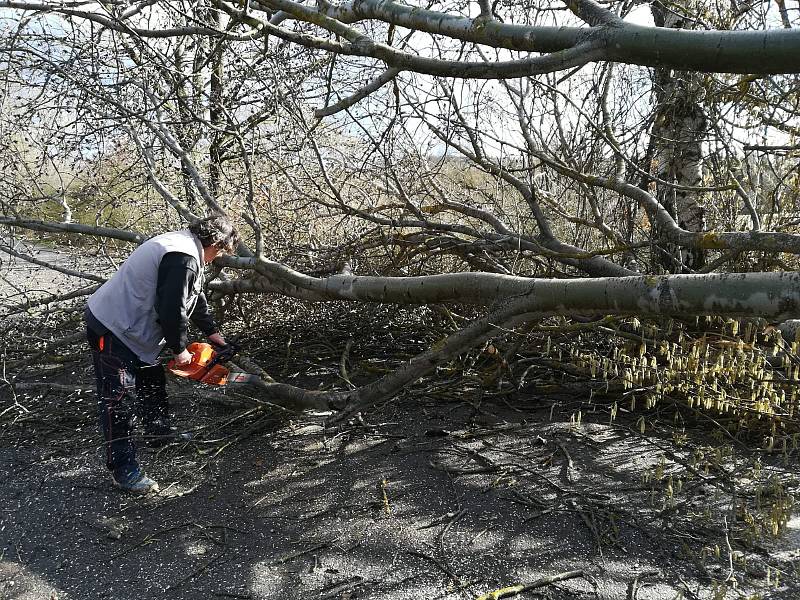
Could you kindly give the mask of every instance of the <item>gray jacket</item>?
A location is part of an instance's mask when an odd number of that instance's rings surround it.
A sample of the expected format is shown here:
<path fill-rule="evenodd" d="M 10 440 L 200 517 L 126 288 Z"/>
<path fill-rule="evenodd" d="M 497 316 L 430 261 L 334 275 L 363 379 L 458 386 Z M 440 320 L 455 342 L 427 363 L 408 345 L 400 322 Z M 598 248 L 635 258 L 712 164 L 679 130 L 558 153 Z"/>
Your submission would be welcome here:
<path fill-rule="evenodd" d="M 150 239 L 135 249 L 115 274 L 89 297 L 88 306 L 93 315 L 145 363 L 154 364 L 165 343 L 155 306 L 159 265 L 164 255 L 171 252 L 184 253 L 196 259 L 199 267 L 197 277 L 187 303 L 187 314 L 191 314 L 203 286 L 202 260 L 203 250 L 200 242 L 188 229 L 163 234 Z"/>

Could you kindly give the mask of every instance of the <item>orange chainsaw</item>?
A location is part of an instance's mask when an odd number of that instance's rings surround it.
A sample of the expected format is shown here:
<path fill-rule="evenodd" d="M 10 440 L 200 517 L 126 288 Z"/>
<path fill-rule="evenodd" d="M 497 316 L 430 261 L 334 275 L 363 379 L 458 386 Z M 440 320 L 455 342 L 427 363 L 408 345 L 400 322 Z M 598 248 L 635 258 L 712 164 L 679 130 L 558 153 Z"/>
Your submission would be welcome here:
<path fill-rule="evenodd" d="M 167 369 L 173 374 L 180 377 L 196 380 L 209 385 L 219 385 L 247 383 L 257 383 L 261 380 L 259 376 L 247 373 L 231 373 L 222 363 L 229 361 L 240 349 L 237 344 L 230 342 L 223 346 L 219 346 L 201 342 L 192 342 L 186 348 L 192 355 L 191 362 L 177 367 L 173 358 L 167 363 Z"/>

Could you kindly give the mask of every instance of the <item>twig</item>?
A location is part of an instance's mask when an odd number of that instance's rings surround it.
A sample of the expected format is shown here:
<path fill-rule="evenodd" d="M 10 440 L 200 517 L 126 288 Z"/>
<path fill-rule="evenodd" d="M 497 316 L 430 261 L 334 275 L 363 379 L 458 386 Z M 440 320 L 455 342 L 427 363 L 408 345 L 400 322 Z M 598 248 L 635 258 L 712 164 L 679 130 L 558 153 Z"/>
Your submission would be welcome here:
<path fill-rule="evenodd" d="M 381 480 L 379 488 L 381 492 L 382 498 L 382 504 L 384 512 L 387 516 L 391 516 L 391 509 L 387 493 L 387 488 L 388 482 L 385 478 Z"/>
<path fill-rule="evenodd" d="M 80 332 L 55 340 L 47 345 L 38 352 L 26 358 L 12 361 L 9 361 L 7 366 L 11 368 L 17 368 L 31 363 L 44 356 L 48 353 L 58 348 L 68 345 L 73 345 L 82 342 L 86 337 L 85 330 Z"/>
<path fill-rule="evenodd" d="M 499 467 L 483 467 L 465 468 L 452 466 L 448 466 L 433 462 L 434 461 L 429 461 L 429 465 L 434 469 L 453 474 L 462 475 L 478 474 L 493 473 L 497 471 Z"/>
<path fill-rule="evenodd" d="M 571 499 L 566 502 L 570 507 L 578 513 L 584 522 L 591 531 L 592 533 L 598 548 L 598 552 L 601 557 L 603 556 L 602 541 L 591 514 L 587 515 L 585 511 L 578 507 L 574 500 Z"/>
<path fill-rule="evenodd" d="M 124 549 L 108 558 L 107 561 L 110 562 L 127 554 L 128 554 L 134 550 L 156 540 L 162 534 L 166 533 L 187 527 L 197 525 L 193 522 L 186 522 L 171 527 L 165 528 L 149 534 L 146 536 L 139 542 L 128 548 Z"/>
<path fill-rule="evenodd" d="M 320 543 L 305 549 L 291 553 L 285 555 L 275 560 L 270 564 L 274 565 L 282 564 L 309 553 L 326 548 L 330 545 L 327 541 L 323 543 Z"/>
<path fill-rule="evenodd" d="M 450 577 L 459 588 L 463 585 L 459 577 L 443 563 L 434 557 L 415 550 L 407 550 L 406 553 L 415 556 L 425 559 L 433 563 L 443 572 Z"/>
<path fill-rule="evenodd" d="M 14 256 L 31 263 L 74 277 L 91 280 L 99 283 L 103 283 L 107 280 L 102 277 L 92 274 L 78 271 L 50 263 L 44 260 L 38 259 L 33 256 L 19 252 L 13 248 L 4 244 L 0 244 L 0 250 L 6 253 Z"/>
<path fill-rule="evenodd" d="M 443 547 L 444 538 L 445 536 L 455 523 L 465 516 L 467 512 L 467 509 L 462 509 L 454 514 L 442 530 L 437 536 L 440 547 Z"/>
<path fill-rule="evenodd" d="M 731 544 L 729 534 L 729 528 L 727 520 L 727 516 L 723 517 L 725 529 L 725 541 L 728 555 L 729 571 L 727 576 L 723 583 L 726 583 L 734 579 L 734 563 L 733 565 L 734 553 Z"/>
<path fill-rule="evenodd" d="M 19 312 L 25 311 L 38 306 L 45 304 L 55 303 L 90 295 L 100 287 L 100 283 L 88 287 L 84 287 L 64 294 L 55 294 L 33 300 L 29 300 L 25 302 L 5 307 L 5 314 L 10 315 Z"/>
<path fill-rule="evenodd" d="M 225 551 L 222 552 L 205 563 L 200 567 L 185 577 L 175 583 L 168 586 L 164 591 L 168 591 L 176 589 L 192 579 L 193 579 L 207 570 L 225 555 Z"/>
<path fill-rule="evenodd" d="M 563 444 L 559 442 L 558 445 L 561 450 L 565 456 L 567 462 L 566 462 L 564 466 L 563 473 L 565 480 L 570 484 L 574 482 L 574 464 L 572 459 L 569 453 Z"/>
<path fill-rule="evenodd" d="M 496 600 L 517 595 L 529 590 L 544 587 L 554 583 L 580 577 L 585 577 L 585 573 L 581 570 L 565 572 L 555 575 L 544 577 L 529 583 L 516 585 L 496 590 L 480 596 L 477 600 Z"/>
<path fill-rule="evenodd" d="M 6 382 L 16 390 L 34 390 L 41 389 L 66 392 L 71 393 L 84 393 L 88 394 L 93 392 L 94 388 L 83 386 L 77 386 L 73 385 L 44 382 Z"/>
<path fill-rule="evenodd" d="M 354 576 L 353 578 L 334 585 L 331 589 L 322 591 L 321 590 L 320 595 L 317 596 L 318 600 L 322 600 L 330 598 L 337 598 L 350 597 L 345 593 L 365 585 L 365 582 L 363 578 L 359 576 Z"/>
<path fill-rule="evenodd" d="M 490 527 L 487 527 L 482 530 L 469 541 L 467 545 L 469 546 L 473 545 L 476 541 L 488 532 L 490 531 Z"/>
<path fill-rule="evenodd" d="M 627 595 L 627 600 L 637 600 L 638 587 L 639 579 L 646 577 L 660 575 L 660 571 L 654 570 L 637 574 L 628 586 Z"/>
<path fill-rule="evenodd" d="M 356 386 L 351 381 L 347 372 L 347 363 L 349 360 L 349 354 L 353 343 L 353 339 L 351 336 L 347 341 L 344 349 L 340 358 L 339 366 L 340 376 L 348 385 L 350 389 L 355 389 Z"/>

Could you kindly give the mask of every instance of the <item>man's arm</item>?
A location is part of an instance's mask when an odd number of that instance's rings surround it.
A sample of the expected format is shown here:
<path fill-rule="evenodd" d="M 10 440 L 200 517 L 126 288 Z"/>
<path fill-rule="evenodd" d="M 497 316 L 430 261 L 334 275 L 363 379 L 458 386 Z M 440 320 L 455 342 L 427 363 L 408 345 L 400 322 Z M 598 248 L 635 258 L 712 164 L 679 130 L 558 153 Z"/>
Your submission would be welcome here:
<path fill-rule="evenodd" d="M 192 321 L 206 336 L 211 342 L 219 346 L 225 346 L 226 342 L 214 320 L 208 308 L 208 304 L 205 295 L 201 291 L 194 309 L 190 317 Z"/>
<path fill-rule="evenodd" d="M 164 255 L 159 266 L 156 299 L 156 309 L 167 347 L 171 349 L 175 354 L 179 354 L 185 350 L 188 341 L 187 332 L 189 317 L 186 304 L 191 290 L 197 277 L 199 267 L 196 260 L 189 255 L 177 252 L 172 252 Z"/>
<path fill-rule="evenodd" d="M 201 293 L 190 316 L 187 312 L 188 298 L 197 278 L 199 266 L 194 258 L 184 253 L 174 252 L 164 255 L 159 266 L 156 303 L 156 308 L 167 345 L 176 355 L 183 353 L 188 342 L 188 323 L 190 319 L 211 341 L 219 345 L 224 345 L 225 341 L 219 331 L 209 310 L 205 296 Z"/>
<path fill-rule="evenodd" d="M 193 311 L 190 316 L 191 321 L 209 338 L 213 335 L 219 333 L 219 329 L 216 324 L 209 310 L 207 300 L 203 292 L 201 292 L 198 298 Z"/>

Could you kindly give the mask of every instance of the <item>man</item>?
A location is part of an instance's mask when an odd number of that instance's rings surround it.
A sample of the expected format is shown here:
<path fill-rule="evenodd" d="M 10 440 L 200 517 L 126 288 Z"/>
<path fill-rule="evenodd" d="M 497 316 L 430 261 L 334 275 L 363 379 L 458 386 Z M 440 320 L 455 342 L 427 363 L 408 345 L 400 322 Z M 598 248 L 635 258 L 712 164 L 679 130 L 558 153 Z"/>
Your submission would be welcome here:
<path fill-rule="evenodd" d="M 188 229 L 166 233 L 150 239 L 135 249 L 115 274 L 89 298 L 86 311 L 87 335 L 92 351 L 97 387 L 100 426 L 104 435 L 107 467 L 111 470 L 113 485 L 125 491 L 139 495 L 158 491 L 158 484 L 141 470 L 136 458 L 136 447 L 131 437 L 134 415 L 140 414 L 145 433 L 152 442 L 159 443 L 181 437 L 170 424 L 164 370 L 157 359 L 165 345 L 172 351 L 177 365 L 186 365 L 193 357 L 186 349 L 189 318 L 215 345 L 226 345 L 209 311 L 203 288 L 203 265 L 211 262 L 222 253 L 232 253 L 239 240 L 239 234 L 225 216 L 214 215 L 191 225 Z"/>

